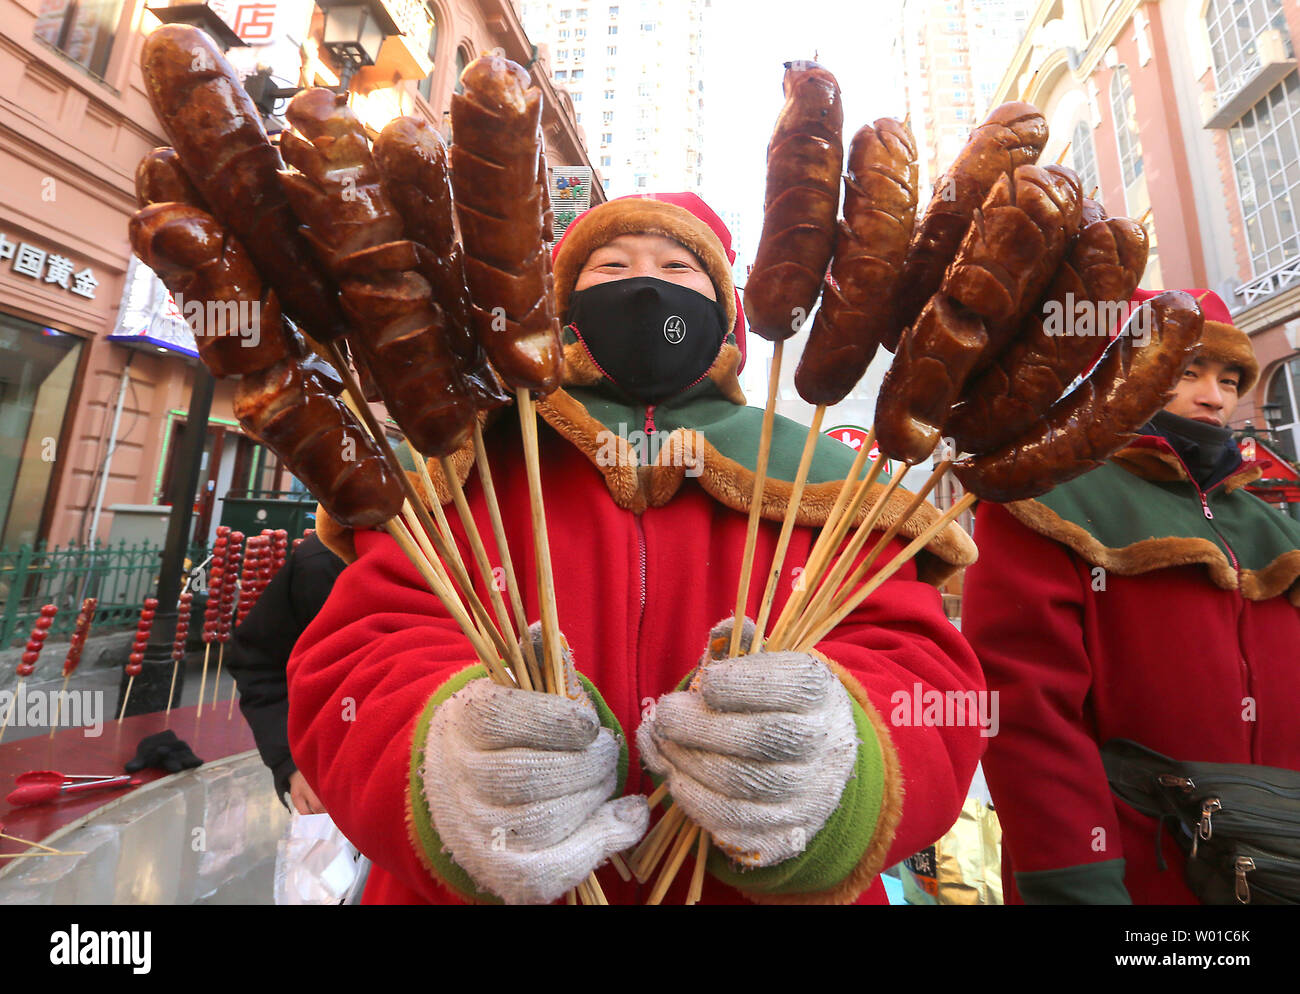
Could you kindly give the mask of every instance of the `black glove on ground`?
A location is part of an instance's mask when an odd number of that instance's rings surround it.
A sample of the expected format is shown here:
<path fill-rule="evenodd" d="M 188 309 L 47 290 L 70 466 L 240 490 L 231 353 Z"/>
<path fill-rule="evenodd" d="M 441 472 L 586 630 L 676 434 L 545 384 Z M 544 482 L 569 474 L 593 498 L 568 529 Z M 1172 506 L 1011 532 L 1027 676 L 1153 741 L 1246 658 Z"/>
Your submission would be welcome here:
<path fill-rule="evenodd" d="M 169 730 L 145 737 L 139 742 L 136 755 L 125 764 L 125 770 L 131 774 L 146 768 L 159 768 L 172 773 L 202 765 L 202 760 L 194 754 L 186 742 L 178 739 L 173 731 Z"/>

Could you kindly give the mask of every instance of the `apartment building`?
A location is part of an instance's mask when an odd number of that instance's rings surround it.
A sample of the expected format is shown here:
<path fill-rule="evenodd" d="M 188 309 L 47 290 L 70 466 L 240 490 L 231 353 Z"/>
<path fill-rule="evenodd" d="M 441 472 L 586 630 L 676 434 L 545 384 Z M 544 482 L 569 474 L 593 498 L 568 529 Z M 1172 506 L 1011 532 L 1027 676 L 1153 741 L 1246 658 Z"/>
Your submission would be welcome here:
<path fill-rule="evenodd" d="M 517 5 L 528 35 L 544 46 L 553 84 L 572 99 L 575 118 L 587 136 L 589 154 L 604 190 L 610 197 L 659 190 L 699 190 L 704 168 L 702 138 L 704 107 L 702 67 L 705 58 L 703 20 L 707 0 L 521 0 Z"/>

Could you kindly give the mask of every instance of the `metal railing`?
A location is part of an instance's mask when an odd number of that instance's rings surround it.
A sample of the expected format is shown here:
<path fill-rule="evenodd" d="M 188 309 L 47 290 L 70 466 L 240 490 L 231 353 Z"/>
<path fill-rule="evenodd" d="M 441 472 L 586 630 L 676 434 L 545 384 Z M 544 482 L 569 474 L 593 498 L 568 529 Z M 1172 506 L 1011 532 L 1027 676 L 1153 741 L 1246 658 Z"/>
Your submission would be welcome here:
<path fill-rule="evenodd" d="M 52 636 L 72 633 L 82 600 L 95 596 L 98 600 L 93 629 L 130 627 L 136 623 L 143 600 L 156 592 L 163 546 L 145 542 L 131 545 L 123 541 L 114 546 L 97 543 L 92 546 L 73 545 L 48 548 L 43 543 L 36 545 L 23 544 L 15 550 L 0 550 L 0 650 L 25 641 L 43 604 L 53 603 L 60 607 L 50 631 Z M 206 546 L 195 546 L 187 551 L 192 564 L 200 563 L 207 555 Z"/>
<path fill-rule="evenodd" d="M 1243 298 L 1246 308 L 1285 289 L 1300 280 L 1300 256 L 1296 256 L 1257 276 L 1235 289 L 1235 294 Z"/>

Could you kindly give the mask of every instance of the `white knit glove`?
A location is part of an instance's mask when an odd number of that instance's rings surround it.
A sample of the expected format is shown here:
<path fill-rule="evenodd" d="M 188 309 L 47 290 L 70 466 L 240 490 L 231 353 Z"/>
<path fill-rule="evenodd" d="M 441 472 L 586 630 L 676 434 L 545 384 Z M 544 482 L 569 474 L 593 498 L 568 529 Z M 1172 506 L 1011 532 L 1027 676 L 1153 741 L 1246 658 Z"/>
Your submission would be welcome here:
<path fill-rule="evenodd" d="M 743 867 L 767 867 L 799 855 L 837 807 L 855 766 L 859 743 L 849 694 L 825 663 L 810 655 L 794 652 L 761 652 L 734 658 L 715 658 L 707 652 L 690 690 L 663 695 L 647 713 L 636 735 L 642 760 L 653 773 L 666 777 L 672 798 L 693 821 L 712 834 L 715 843 Z M 710 650 L 728 652 L 730 621 L 723 622 L 710 633 Z M 752 624 L 747 622 L 742 644 L 749 643 Z"/>
<path fill-rule="evenodd" d="M 585 879 L 612 854 L 633 846 L 646 831 L 649 815 L 644 796 L 609 799 L 616 789 L 619 744 L 612 732 L 600 725 L 593 703 L 579 687 L 573 697 L 512 689 L 478 678 L 439 705 L 431 718 L 423 765 L 424 790 L 435 827 L 452 859 L 467 871 L 478 887 L 512 904 L 549 903 Z"/>

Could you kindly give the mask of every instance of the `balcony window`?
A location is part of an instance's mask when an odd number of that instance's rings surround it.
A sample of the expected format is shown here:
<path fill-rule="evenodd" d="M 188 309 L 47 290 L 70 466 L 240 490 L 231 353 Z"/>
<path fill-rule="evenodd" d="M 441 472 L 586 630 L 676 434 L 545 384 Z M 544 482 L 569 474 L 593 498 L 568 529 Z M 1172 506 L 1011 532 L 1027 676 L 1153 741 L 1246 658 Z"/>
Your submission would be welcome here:
<path fill-rule="evenodd" d="M 121 0 L 46 0 L 41 4 L 35 27 L 35 36 L 60 51 L 70 59 L 101 79 L 107 67 L 121 10 Z"/>
<path fill-rule="evenodd" d="M 1300 256 L 1300 92 L 1300 75 L 1293 72 L 1274 88 L 1229 129 L 1229 143 L 1254 274 L 1258 275 Z"/>
<path fill-rule="evenodd" d="M 1256 40 L 1261 32 L 1273 28 L 1280 29 L 1285 35 L 1287 30 L 1283 3 L 1279 0 L 1209 0 L 1205 15 L 1215 73 L 1216 88 L 1221 95 L 1226 95 L 1239 88 L 1243 79 L 1257 59 Z"/>

